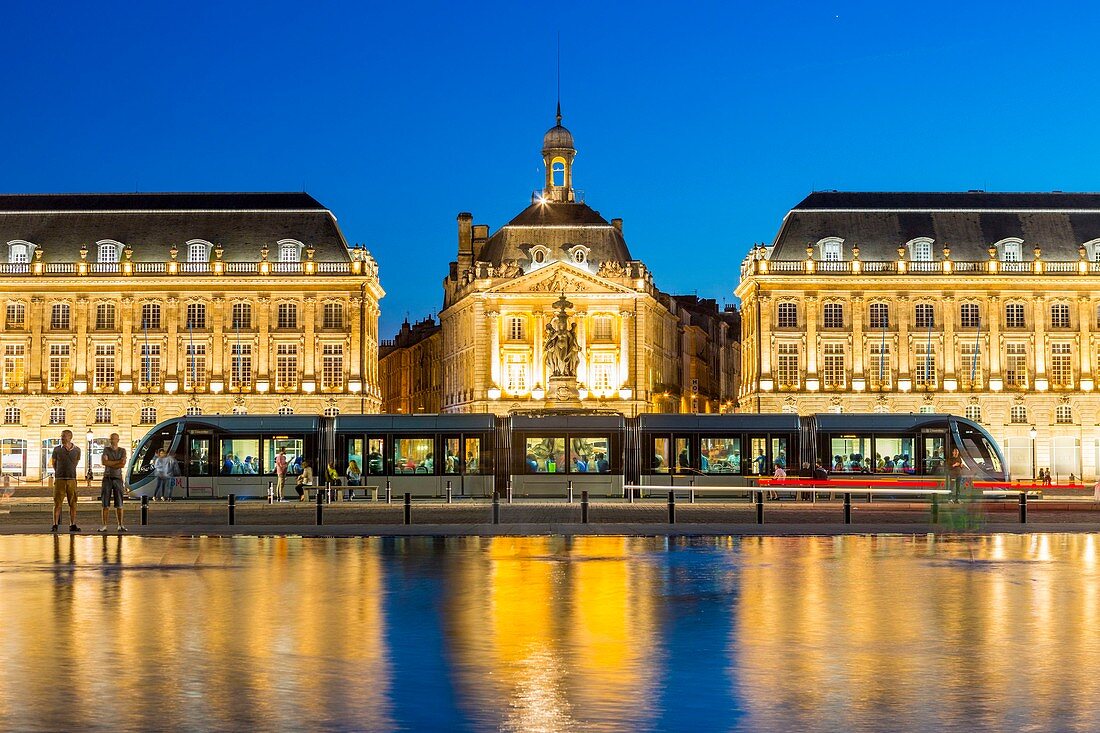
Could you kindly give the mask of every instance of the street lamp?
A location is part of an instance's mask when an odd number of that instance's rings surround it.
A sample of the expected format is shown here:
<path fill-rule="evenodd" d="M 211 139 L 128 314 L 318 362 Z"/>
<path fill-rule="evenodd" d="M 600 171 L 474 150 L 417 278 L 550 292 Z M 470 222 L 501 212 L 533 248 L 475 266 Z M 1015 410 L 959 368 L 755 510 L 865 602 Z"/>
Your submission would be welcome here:
<path fill-rule="evenodd" d="M 1037 430 L 1033 425 L 1029 430 L 1029 436 L 1031 440 L 1031 450 L 1033 481 L 1035 481 L 1037 477 L 1036 458 L 1036 444 Z"/>
<path fill-rule="evenodd" d="M 87 444 L 86 463 L 86 478 L 90 487 L 91 485 L 93 477 L 92 462 L 92 443 L 94 436 L 93 432 L 89 429 L 85 435 Z"/>

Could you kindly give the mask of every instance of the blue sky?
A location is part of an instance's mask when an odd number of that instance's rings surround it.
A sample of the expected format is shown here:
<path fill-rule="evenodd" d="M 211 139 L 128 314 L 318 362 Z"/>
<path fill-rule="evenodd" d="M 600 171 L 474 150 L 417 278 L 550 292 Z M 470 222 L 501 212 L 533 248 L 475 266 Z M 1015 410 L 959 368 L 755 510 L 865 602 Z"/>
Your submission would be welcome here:
<path fill-rule="evenodd" d="M 540 136 L 553 123 L 555 34 L 561 31 L 563 112 L 577 142 L 576 185 L 605 217 L 622 216 L 633 256 L 648 262 L 661 289 L 729 300 L 746 248 L 773 237 L 785 212 L 811 190 L 1100 190 L 1096 45 L 1100 8 L 1054 3 L 660 3 L 641 0 L 631 3 L 223 3 L 8 3 L 0 20 L 4 109 L 0 117 L 0 191 L 307 190 L 335 212 L 349 241 L 366 243 L 381 263 L 384 288 L 382 334 L 392 334 L 407 312 L 413 319 L 439 310 L 447 264 L 455 256 L 455 216 L 463 210 L 495 229 L 524 207 L 541 181 Z"/>

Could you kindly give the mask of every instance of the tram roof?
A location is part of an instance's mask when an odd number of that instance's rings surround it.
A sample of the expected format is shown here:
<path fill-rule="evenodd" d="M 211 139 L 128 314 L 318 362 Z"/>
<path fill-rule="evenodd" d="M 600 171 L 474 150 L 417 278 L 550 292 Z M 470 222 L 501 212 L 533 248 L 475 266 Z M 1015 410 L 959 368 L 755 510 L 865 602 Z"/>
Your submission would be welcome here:
<path fill-rule="evenodd" d="M 797 431 L 799 427 L 799 416 L 792 414 L 644 414 L 639 417 L 642 430 L 653 431 L 665 430 L 670 432 L 681 431 L 715 432 L 722 431 L 766 431 L 770 430 L 783 431 Z"/>
<path fill-rule="evenodd" d="M 495 418 L 492 414 L 438 414 L 416 415 L 342 415 L 335 418 L 336 431 L 414 433 L 428 433 L 454 431 L 489 431 L 494 428 Z"/>
<path fill-rule="evenodd" d="M 621 415 L 597 414 L 519 414 L 510 417 L 512 428 L 516 430 L 547 430 L 551 429 L 574 430 L 621 430 L 625 428 L 625 418 Z"/>
<path fill-rule="evenodd" d="M 944 424 L 950 419 L 960 419 L 947 413 L 909 413 L 901 414 L 879 413 L 824 413 L 815 415 L 819 430 L 854 432 L 864 431 L 879 432 L 899 432 L 912 431 L 926 426 Z"/>
<path fill-rule="evenodd" d="M 318 430 L 320 417 L 315 415 L 279 415 L 275 414 L 255 415 L 205 415 L 181 417 L 177 420 L 186 424 L 189 428 L 193 426 L 208 426 L 223 430 L 238 432 L 312 432 Z"/>

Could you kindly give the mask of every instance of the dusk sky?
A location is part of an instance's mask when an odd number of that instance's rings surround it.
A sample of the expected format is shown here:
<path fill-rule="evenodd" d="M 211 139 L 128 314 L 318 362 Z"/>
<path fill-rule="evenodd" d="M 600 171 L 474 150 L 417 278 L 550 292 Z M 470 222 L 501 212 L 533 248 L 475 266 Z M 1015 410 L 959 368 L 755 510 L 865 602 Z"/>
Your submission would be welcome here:
<path fill-rule="evenodd" d="M 749 3 L 391 3 L 138 4 L 6 3 L 0 28 L 3 43 L 0 190 L 7 192 L 306 190 L 334 211 L 349 241 L 365 243 L 379 261 L 384 289 L 381 335 L 390 337 L 407 313 L 413 320 L 439 310 L 447 264 L 456 254 L 456 214 L 466 210 L 495 230 L 524 207 L 542 180 L 540 145 L 555 110 L 555 35 L 561 32 L 563 113 L 578 147 L 575 184 L 606 218 L 621 216 L 632 255 L 648 264 L 662 290 L 730 300 L 742 257 L 753 242 L 771 240 L 787 210 L 812 190 L 1100 190 L 1096 45 L 1100 8 L 1046 3 Z"/>

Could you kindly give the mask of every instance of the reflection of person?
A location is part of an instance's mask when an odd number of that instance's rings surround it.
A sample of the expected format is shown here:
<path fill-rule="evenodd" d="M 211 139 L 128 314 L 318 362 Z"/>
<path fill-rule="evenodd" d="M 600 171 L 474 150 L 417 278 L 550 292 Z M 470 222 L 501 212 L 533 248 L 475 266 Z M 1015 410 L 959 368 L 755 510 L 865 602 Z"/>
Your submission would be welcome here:
<path fill-rule="evenodd" d="M 954 503 L 959 503 L 965 479 L 965 471 L 966 467 L 958 448 L 953 448 L 949 464 L 949 471 L 952 494 L 950 499 Z"/>
<path fill-rule="evenodd" d="M 258 461 L 254 462 L 252 456 L 246 456 L 245 460 L 242 466 L 242 474 L 256 474 Z"/>
<path fill-rule="evenodd" d="M 127 453 L 126 449 L 118 445 L 120 437 L 117 433 L 112 433 L 109 437 L 109 445 L 105 447 L 101 455 L 101 462 L 104 467 L 101 489 L 102 519 L 102 525 L 99 531 L 106 532 L 109 513 L 109 504 L 113 501 L 115 508 L 118 533 L 127 531 L 123 523 L 123 475 L 122 470 L 125 466 Z"/>
<path fill-rule="evenodd" d="M 477 473 L 479 465 L 478 458 L 472 451 L 468 451 L 466 458 L 466 472 L 472 474 Z"/>
<path fill-rule="evenodd" d="M 285 447 L 281 447 L 276 457 L 275 462 L 276 481 L 275 494 L 276 500 L 281 502 L 285 500 L 284 486 L 288 468 L 288 464 Z"/>
<path fill-rule="evenodd" d="M 67 500 L 70 517 L 70 532 L 79 532 L 80 528 L 76 524 L 76 507 L 77 497 L 76 488 L 77 474 L 76 470 L 81 456 L 81 449 L 72 442 L 73 432 L 65 429 L 61 435 L 61 443 L 54 448 L 51 459 L 51 465 L 54 470 L 54 506 L 52 532 L 57 532 L 61 514 L 63 501 Z"/>
<path fill-rule="evenodd" d="M 153 501 L 171 500 L 175 471 L 174 464 L 175 460 L 167 454 L 166 450 L 162 448 L 157 452 L 157 456 L 154 461 L 153 468 L 156 478 L 156 482 Z"/>

